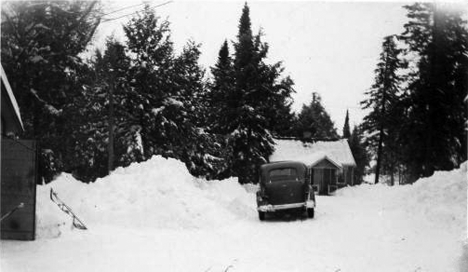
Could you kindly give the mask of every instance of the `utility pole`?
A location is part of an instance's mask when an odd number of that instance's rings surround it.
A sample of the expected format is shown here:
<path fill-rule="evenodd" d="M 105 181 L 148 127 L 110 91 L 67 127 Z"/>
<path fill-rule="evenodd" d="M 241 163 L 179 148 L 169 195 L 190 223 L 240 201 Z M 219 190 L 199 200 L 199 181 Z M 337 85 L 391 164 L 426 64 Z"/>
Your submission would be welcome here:
<path fill-rule="evenodd" d="M 112 79 L 110 83 L 109 94 L 109 113 L 108 128 L 109 132 L 108 151 L 108 174 L 112 173 L 111 172 L 114 168 L 114 163 L 113 165 L 114 159 L 114 104 L 113 100 L 114 78 L 113 71 L 111 71 L 112 75 L 111 77 Z"/>

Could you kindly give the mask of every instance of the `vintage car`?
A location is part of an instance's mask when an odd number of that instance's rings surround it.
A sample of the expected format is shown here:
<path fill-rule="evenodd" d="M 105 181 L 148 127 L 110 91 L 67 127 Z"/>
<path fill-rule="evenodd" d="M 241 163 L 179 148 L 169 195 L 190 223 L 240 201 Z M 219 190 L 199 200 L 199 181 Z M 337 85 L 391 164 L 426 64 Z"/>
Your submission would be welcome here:
<path fill-rule="evenodd" d="M 314 192 L 312 188 L 308 169 L 306 165 L 300 162 L 288 161 L 282 161 L 265 164 L 260 167 L 259 176 L 259 190 L 257 193 L 257 208 L 260 221 L 264 220 L 266 213 L 285 210 L 301 210 L 307 213 L 308 217 L 314 218 L 314 210 L 316 205 Z"/>

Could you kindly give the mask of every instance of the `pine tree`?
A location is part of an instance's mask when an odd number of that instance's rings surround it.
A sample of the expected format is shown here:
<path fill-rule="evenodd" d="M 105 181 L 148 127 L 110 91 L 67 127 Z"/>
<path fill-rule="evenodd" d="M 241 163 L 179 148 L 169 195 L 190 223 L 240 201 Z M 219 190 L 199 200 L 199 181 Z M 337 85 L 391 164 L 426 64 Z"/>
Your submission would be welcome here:
<path fill-rule="evenodd" d="M 133 112 L 132 121 L 134 126 L 141 128 L 140 132 L 143 152 L 143 159 L 147 159 L 154 155 L 176 158 L 184 162 L 192 174 L 210 178 L 217 173 L 212 164 L 223 163 L 216 147 L 217 138 L 209 134 L 204 128 L 208 114 L 206 87 L 204 80 L 204 70 L 198 63 L 200 55 L 199 45 L 191 41 L 187 43 L 180 55 L 175 54 L 170 34 L 169 22 L 156 16 L 149 6 L 145 6 L 144 10 L 136 15 L 124 28 L 128 40 L 126 44 L 133 56 L 132 62 L 133 66 L 128 70 L 131 80 Z"/>
<path fill-rule="evenodd" d="M 68 168 L 74 149 L 74 141 L 72 136 L 75 129 L 72 121 L 75 117 L 72 111 L 75 106 L 75 100 L 80 94 L 82 84 L 81 76 L 85 69 L 84 64 L 80 56 L 84 51 L 100 22 L 97 1 L 89 2 L 74 1 L 60 2 L 41 1 L 17 2 L 2 3 L 1 48 L 2 64 L 9 78 L 10 83 L 18 101 L 25 129 L 24 138 L 30 138 L 38 140 L 42 149 L 40 153 L 40 175 L 46 176 L 46 183 L 57 173 Z"/>
<path fill-rule="evenodd" d="M 369 97 L 361 103 L 364 109 L 370 109 L 371 111 L 368 115 L 364 117 L 363 128 L 368 135 L 367 139 L 367 144 L 376 158 L 377 162 L 376 168 L 375 183 L 378 183 L 381 167 L 386 168 L 392 176 L 397 163 L 396 158 L 396 152 L 398 152 L 397 143 L 400 127 L 404 120 L 404 115 L 397 112 L 399 100 L 399 85 L 401 80 L 397 73 L 403 67 L 403 63 L 400 58 L 401 50 L 397 48 L 394 36 L 389 36 L 384 39 L 382 47 L 382 52 L 380 56 L 380 60 L 375 71 L 376 75 L 375 82 L 371 88 L 366 94 Z"/>
<path fill-rule="evenodd" d="M 303 105 L 301 112 L 299 113 L 297 122 L 295 128 L 296 133 L 297 137 L 303 137 L 315 139 L 326 140 L 333 140 L 338 138 L 338 135 L 334 126 L 334 124 L 329 115 L 326 111 L 322 104 L 320 95 L 314 92 L 312 95 L 312 102 L 308 105 Z"/>
<path fill-rule="evenodd" d="M 142 159 L 147 159 L 154 155 L 173 156 L 180 153 L 174 149 L 180 146 L 177 142 L 182 136 L 178 130 L 184 127 L 182 123 L 184 118 L 182 112 L 186 109 L 177 96 L 180 89 L 173 84 L 175 80 L 173 43 L 170 38 L 169 21 L 163 21 L 155 15 L 149 6 L 145 6 L 144 10 L 132 18 L 124 28 L 127 39 L 127 46 L 130 52 L 134 55 L 129 73 L 133 79 L 131 83 L 132 93 L 132 103 L 134 107 L 133 117 L 134 125 L 140 127 L 144 154 Z"/>
<path fill-rule="evenodd" d="M 429 176 L 436 170 L 451 170 L 466 159 L 466 133 L 464 129 L 464 123 L 467 118 L 467 114 L 463 99 L 467 96 L 468 82 L 468 57 L 467 44 L 468 36 L 466 22 L 462 18 L 462 9 L 455 9 L 436 3 L 418 3 L 404 7 L 408 10 L 409 21 L 405 26 L 405 31 L 401 36 L 408 46 L 408 55 L 417 55 L 414 72 L 410 74 L 406 101 L 409 119 L 403 128 L 403 136 L 402 143 L 405 147 L 405 161 L 409 169 L 410 179 L 413 181 L 420 177 Z"/>
<path fill-rule="evenodd" d="M 273 141 L 270 133 L 267 128 L 267 122 L 265 117 L 257 113 L 257 111 L 261 105 L 261 97 L 267 99 L 263 89 L 257 90 L 256 88 L 260 62 L 266 53 L 265 49 L 254 48 L 254 38 L 252 34 L 249 11 L 249 7 L 245 3 L 240 20 L 237 41 L 234 45 L 235 49 L 234 67 L 235 83 L 229 106 L 234 114 L 231 125 L 227 131 L 230 131 L 229 144 L 233 149 L 232 168 L 233 172 L 238 178 L 241 184 L 256 181 L 257 168 L 262 164 L 266 162 L 273 151 Z"/>
<path fill-rule="evenodd" d="M 188 169 L 192 175 L 201 176 L 208 179 L 219 178 L 219 174 L 226 169 L 227 157 L 222 146 L 224 138 L 220 138 L 217 134 L 212 134 L 207 128 L 210 124 L 208 120 L 211 113 L 206 84 L 204 80 L 205 71 L 198 63 L 200 55 L 200 45 L 193 42 L 189 41 L 184 48 L 182 54 L 175 59 L 176 67 L 175 73 L 177 76 L 176 84 L 181 87 L 181 91 L 179 95 L 179 100 L 185 104 L 187 119 L 186 118 L 185 128 L 187 132 L 182 139 L 185 143 L 181 143 L 181 155 L 180 159 L 186 163 Z"/>
<path fill-rule="evenodd" d="M 97 178 L 107 175 L 109 170 L 109 162 L 110 132 L 114 133 L 114 155 L 111 162 L 114 167 L 127 165 L 135 161 L 142 161 L 142 150 L 140 149 L 138 132 L 139 128 L 132 126 L 131 120 L 133 107 L 129 79 L 127 75 L 130 65 L 130 58 L 125 54 L 126 49 L 124 45 L 116 41 L 112 37 L 107 39 L 105 53 L 97 51 L 94 59 L 90 64 L 88 75 L 81 96 L 76 101 L 75 115 L 76 119 L 74 137 L 77 146 L 73 154 L 73 160 L 70 164 L 69 171 L 74 173 L 77 178 L 86 182 L 93 181 Z M 109 127 L 111 116 L 114 124 L 111 131 Z M 114 110 L 111 114 L 111 102 L 113 103 Z"/>
<path fill-rule="evenodd" d="M 349 124 L 349 113 L 347 109 L 346 114 L 343 130 L 343 138 L 347 139 L 350 138 L 351 134 Z"/>
<path fill-rule="evenodd" d="M 259 166 L 267 161 L 273 150 L 272 132 L 277 133 L 287 130 L 284 125 L 285 114 L 290 112 L 290 105 L 288 101 L 292 92 L 293 81 L 288 77 L 280 79 L 283 69 L 281 63 L 269 65 L 264 62 L 268 52 L 268 45 L 261 40 L 262 33 L 252 35 L 249 6 L 245 3 L 239 23 L 239 29 L 234 47 L 234 55 L 231 66 L 227 43 L 224 44 L 220 51 L 218 62 L 212 70 L 214 77 L 214 82 L 212 88 L 213 105 L 218 105 L 215 114 L 219 114 L 213 127 L 216 132 L 225 134 L 228 140 L 226 148 L 232 152 L 230 159 L 230 175 L 238 176 L 240 183 L 257 182 L 256 173 Z"/>

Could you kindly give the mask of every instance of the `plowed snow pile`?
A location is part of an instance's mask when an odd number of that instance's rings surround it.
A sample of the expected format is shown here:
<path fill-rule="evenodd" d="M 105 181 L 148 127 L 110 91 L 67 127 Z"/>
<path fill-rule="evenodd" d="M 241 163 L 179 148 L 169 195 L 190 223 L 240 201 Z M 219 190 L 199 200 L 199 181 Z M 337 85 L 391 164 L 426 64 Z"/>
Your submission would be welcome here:
<path fill-rule="evenodd" d="M 433 176 L 420 179 L 412 185 L 396 186 L 390 187 L 382 184 L 374 185 L 364 184 L 360 186 L 346 188 L 338 191 L 337 195 L 346 198 L 360 198 L 370 202 L 377 207 L 379 207 L 382 213 L 393 212 L 403 212 L 410 218 L 416 219 L 422 224 L 426 224 L 445 232 L 447 231 L 457 233 L 462 237 L 466 237 L 467 217 L 467 161 L 460 168 L 452 171 L 441 171 L 435 172 Z"/>
<path fill-rule="evenodd" d="M 157 156 L 144 163 L 135 163 L 126 168 L 118 168 L 109 176 L 98 180 L 92 184 L 85 184 L 75 180 L 70 174 L 63 174 L 51 183 L 45 186 L 39 186 L 37 191 L 38 237 L 56 237 L 62 232 L 70 229 L 71 220 L 69 216 L 59 211 L 58 207 L 48 199 L 51 187 L 65 203 L 72 208 L 76 215 L 89 226 L 100 225 L 109 225 L 135 228 L 169 228 L 180 229 L 210 227 L 215 227 L 237 219 L 248 216 L 255 212 L 253 195 L 248 193 L 245 189 L 238 184 L 236 179 L 230 179 L 222 181 L 208 181 L 195 178 L 191 176 L 183 163 L 173 159 L 167 159 Z"/>

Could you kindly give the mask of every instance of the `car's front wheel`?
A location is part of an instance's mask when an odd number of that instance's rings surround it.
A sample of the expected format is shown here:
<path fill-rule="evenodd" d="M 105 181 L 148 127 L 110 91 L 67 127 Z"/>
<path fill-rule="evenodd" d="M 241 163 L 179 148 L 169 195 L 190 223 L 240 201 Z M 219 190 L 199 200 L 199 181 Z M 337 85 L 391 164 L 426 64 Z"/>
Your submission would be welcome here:
<path fill-rule="evenodd" d="M 308 208 L 307 210 L 307 214 L 309 218 L 314 218 L 314 208 Z"/>
<path fill-rule="evenodd" d="M 259 220 L 262 221 L 266 220 L 265 219 L 265 212 L 259 211 L 258 212 Z"/>

